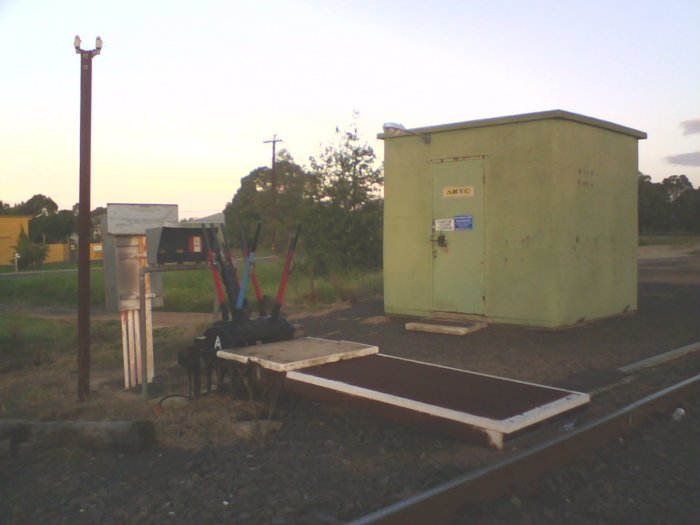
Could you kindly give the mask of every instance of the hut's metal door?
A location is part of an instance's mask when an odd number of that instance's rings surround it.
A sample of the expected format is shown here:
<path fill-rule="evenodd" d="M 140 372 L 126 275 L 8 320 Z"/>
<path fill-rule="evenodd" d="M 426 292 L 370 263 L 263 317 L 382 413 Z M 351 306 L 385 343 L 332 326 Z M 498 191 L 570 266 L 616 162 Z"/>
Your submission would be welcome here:
<path fill-rule="evenodd" d="M 433 312 L 455 312 L 485 315 L 485 286 L 484 267 L 485 235 L 485 177 L 483 158 L 458 160 L 438 159 L 431 163 L 433 186 L 433 233 L 431 241 L 433 246 Z"/>

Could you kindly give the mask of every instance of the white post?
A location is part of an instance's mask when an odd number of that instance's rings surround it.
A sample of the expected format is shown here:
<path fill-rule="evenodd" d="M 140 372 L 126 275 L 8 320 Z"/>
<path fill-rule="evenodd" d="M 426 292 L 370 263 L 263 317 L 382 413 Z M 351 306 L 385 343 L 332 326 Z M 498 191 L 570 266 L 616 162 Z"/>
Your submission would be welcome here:
<path fill-rule="evenodd" d="M 139 313 L 140 327 L 139 331 L 141 351 L 141 367 L 142 395 L 145 401 L 148 399 L 148 369 L 146 325 L 146 299 L 145 268 L 141 268 L 139 272 Z"/>

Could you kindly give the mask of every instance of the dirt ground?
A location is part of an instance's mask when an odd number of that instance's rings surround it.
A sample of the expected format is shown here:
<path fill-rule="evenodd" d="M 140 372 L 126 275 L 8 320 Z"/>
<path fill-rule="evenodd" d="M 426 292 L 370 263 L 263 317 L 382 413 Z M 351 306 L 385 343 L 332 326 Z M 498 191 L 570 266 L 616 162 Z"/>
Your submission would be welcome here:
<path fill-rule="evenodd" d="M 191 404 L 174 397 L 159 404 L 164 395 L 183 392 L 185 374 L 172 363 L 162 363 L 150 403 L 144 403 L 136 393 L 121 391 L 118 370 L 97 372 L 90 406 L 71 411 L 69 417 L 98 419 L 151 418 L 161 433 L 160 445 L 139 455 L 92 451 L 78 448 L 22 451 L 16 456 L 0 455 L 0 523 L 274 523 L 326 524 L 345 522 L 502 457 L 542 435 L 560 432 L 562 422 L 543 429 L 501 451 L 472 446 L 455 439 L 409 428 L 343 407 L 283 396 L 274 407 L 214 395 Z M 580 391 L 597 392 L 590 407 L 568 424 L 579 424 L 683 378 L 700 373 L 700 358 L 696 353 L 628 378 L 617 370 L 623 365 L 700 341 L 700 248 L 640 247 L 638 312 L 554 332 L 496 324 L 464 337 L 406 332 L 404 319 L 384 317 L 381 300 L 339 306 L 320 313 L 294 312 L 289 317 L 302 324 L 306 335 L 376 344 L 383 353 Z M 700 513 L 700 462 L 698 401 L 684 404 L 688 416 L 677 422 L 663 414 L 645 426 L 643 431 L 588 457 L 532 487 L 485 506 L 465 510 L 456 523 L 696 523 Z M 156 313 L 156 326 L 189 326 L 183 333 L 189 336 L 208 316 Z M 247 437 L 241 429 L 260 419 L 274 421 L 269 433 L 259 432 Z"/>

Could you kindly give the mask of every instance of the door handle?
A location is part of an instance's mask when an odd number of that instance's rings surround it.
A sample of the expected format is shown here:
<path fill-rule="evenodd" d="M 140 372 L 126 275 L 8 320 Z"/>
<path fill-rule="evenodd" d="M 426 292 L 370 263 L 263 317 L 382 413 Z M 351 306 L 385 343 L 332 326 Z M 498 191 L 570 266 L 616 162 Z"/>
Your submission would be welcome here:
<path fill-rule="evenodd" d="M 438 238 L 431 237 L 430 241 L 432 242 L 430 243 L 437 243 L 438 247 L 444 248 L 448 248 L 448 243 L 446 237 L 444 233 L 440 233 L 437 237 Z"/>

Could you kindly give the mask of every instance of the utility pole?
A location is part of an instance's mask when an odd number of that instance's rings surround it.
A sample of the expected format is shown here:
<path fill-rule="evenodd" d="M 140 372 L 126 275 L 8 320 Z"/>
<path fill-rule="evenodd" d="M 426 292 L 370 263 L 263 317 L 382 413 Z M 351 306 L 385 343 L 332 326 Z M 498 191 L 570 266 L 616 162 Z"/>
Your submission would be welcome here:
<path fill-rule="evenodd" d="M 262 143 L 271 143 L 272 145 L 271 183 L 272 199 L 272 217 L 271 240 L 271 248 L 273 253 L 276 254 L 276 238 L 277 216 L 276 202 L 277 198 L 276 177 L 276 142 L 283 142 L 282 139 L 278 139 L 276 134 L 273 134 L 273 138 Z"/>
<path fill-rule="evenodd" d="M 76 35 L 74 42 L 75 52 L 80 55 L 81 71 L 80 126 L 79 200 L 79 222 L 78 226 L 79 258 L 78 272 L 79 280 L 78 321 L 78 397 L 82 402 L 88 399 L 90 391 L 90 250 L 91 212 L 90 205 L 91 153 L 91 105 L 92 83 L 92 59 L 100 54 L 103 44 L 101 38 L 97 36 L 95 50 L 81 50 L 81 39 Z"/>

